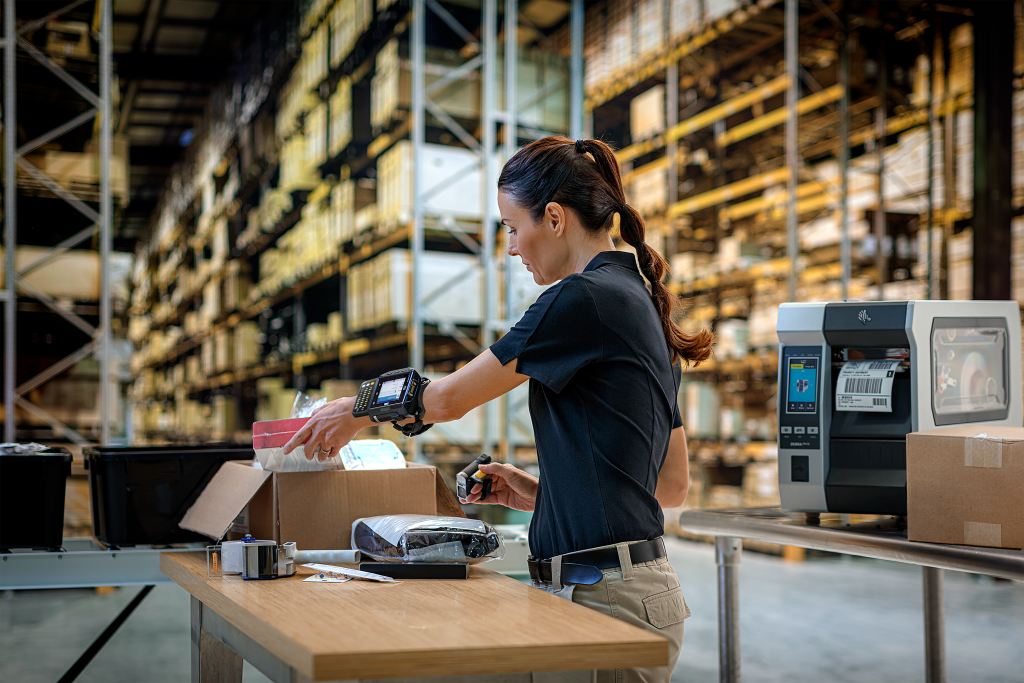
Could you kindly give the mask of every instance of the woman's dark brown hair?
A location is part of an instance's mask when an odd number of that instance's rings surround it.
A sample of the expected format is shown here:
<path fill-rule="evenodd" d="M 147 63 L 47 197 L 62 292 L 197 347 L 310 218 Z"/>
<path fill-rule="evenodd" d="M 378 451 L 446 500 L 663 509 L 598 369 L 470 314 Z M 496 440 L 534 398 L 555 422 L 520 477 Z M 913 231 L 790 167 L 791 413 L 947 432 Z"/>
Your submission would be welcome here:
<path fill-rule="evenodd" d="M 653 303 L 661 319 L 666 339 L 673 353 L 673 362 L 680 358 L 689 363 L 696 364 L 710 357 L 714 335 L 706 329 L 689 336 L 671 319 L 678 300 L 661 281 L 669 270 L 666 260 L 645 242 L 645 224 L 638 211 L 627 205 L 617 160 L 612 150 L 606 143 L 596 139 L 574 141 L 560 136 L 552 136 L 532 142 L 520 150 L 506 163 L 498 180 L 498 188 L 517 204 L 529 210 L 534 221 L 540 220 L 548 203 L 554 202 L 573 211 L 585 229 L 593 233 L 610 229 L 616 212 L 620 213 L 620 233 L 622 238 L 635 249 L 641 272 L 650 284 Z"/>

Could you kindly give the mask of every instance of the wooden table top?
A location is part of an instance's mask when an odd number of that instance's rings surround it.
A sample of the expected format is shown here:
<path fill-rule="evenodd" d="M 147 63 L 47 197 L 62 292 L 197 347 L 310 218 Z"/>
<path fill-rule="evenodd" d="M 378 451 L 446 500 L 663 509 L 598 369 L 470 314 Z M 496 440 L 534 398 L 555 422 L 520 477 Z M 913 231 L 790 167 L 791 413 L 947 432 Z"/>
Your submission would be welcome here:
<path fill-rule="evenodd" d="M 335 584 L 302 582 L 313 571 L 300 565 L 295 576 L 267 581 L 243 581 L 240 576 L 207 577 L 205 552 L 161 554 L 160 570 L 197 599 L 302 674 L 314 680 L 603 669 L 667 666 L 669 645 L 664 638 L 481 567 L 471 567 L 469 580 L 406 580 L 395 584 L 356 580 Z"/>

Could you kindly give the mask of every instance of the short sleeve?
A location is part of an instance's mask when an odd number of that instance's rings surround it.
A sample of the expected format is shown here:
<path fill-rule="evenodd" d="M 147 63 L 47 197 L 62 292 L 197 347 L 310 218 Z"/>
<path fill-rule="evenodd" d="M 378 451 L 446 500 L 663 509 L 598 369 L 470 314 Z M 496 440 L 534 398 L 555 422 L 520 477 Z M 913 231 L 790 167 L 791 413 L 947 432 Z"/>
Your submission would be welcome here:
<path fill-rule="evenodd" d="M 672 373 L 674 381 L 676 399 L 674 403 L 672 429 L 683 427 L 683 421 L 682 423 L 679 401 L 679 392 L 681 380 L 681 366 L 678 364 L 673 364 L 673 369 Z"/>
<path fill-rule="evenodd" d="M 601 334 L 602 328 L 596 305 L 583 279 L 571 276 L 544 291 L 513 328 L 489 348 L 503 365 L 517 359 L 516 371 L 537 380 L 556 393 L 560 393 L 581 368 L 600 359 L 603 353 Z"/>

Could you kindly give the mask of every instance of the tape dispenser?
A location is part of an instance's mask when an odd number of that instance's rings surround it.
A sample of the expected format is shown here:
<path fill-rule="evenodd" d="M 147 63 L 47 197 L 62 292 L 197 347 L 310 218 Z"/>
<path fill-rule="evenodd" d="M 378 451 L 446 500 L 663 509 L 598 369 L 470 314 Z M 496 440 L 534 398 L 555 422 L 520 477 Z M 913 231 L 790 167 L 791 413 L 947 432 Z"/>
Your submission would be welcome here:
<path fill-rule="evenodd" d="M 219 545 L 207 547 L 208 576 L 219 576 L 240 575 L 244 579 L 271 579 L 290 576 L 296 574 L 296 565 L 310 562 L 356 564 L 362 559 L 358 550 L 325 550 L 303 551 L 298 550 L 295 542 L 289 542 L 279 545 L 273 541 L 256 539 L 247 534 L 241 541 L 226 541 Z"/>

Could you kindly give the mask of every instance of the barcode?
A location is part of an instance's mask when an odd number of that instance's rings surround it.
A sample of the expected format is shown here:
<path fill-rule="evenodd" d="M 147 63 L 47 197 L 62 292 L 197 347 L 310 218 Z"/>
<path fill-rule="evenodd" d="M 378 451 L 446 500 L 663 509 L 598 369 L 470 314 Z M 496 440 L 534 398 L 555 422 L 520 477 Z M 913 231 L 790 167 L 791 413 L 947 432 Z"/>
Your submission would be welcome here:
<path fill-rule="evenodd" d="M 876 394 L 881 393 L 882 385 L 882 378 L 847 378 L 846 381 L 845 393 L 864 394 Z"/>
<path fill-rule="evenodd" d="M 868 366 L 867 370 L 886 370 L 890 369 L 890 362 L 871 362 Z"/>
<path fill-rule="evenodd" d="M 885 406 L 889 403 L 887 398 L 875 398 L 871 400 L 873 401 L 873 406 Z"/>

